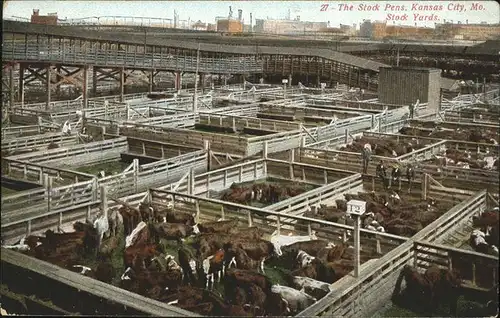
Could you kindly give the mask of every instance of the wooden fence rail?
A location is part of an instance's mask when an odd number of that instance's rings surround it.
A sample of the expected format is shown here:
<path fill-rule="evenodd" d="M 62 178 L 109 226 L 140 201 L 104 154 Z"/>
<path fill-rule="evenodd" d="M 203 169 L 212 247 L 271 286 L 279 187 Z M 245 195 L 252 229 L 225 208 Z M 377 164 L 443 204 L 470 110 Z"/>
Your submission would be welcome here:
<path fill-rule="evenodd" d="M 498 270 L 499 260 L 498 256 L 489 255 L 467 250 L 459 249 L 434 243 L 428 243 L 424 241 L 414 242 L 414 266 L 422 270 L 426 269 L 432 265 L 437 265 L 451 270 L 456 269 L 460 274 L 462 281 L 462 286 L 478 290 L 487 291 L 493 288 L 498 279 Z"/>
<path fill-rule="evenodd" d="M 442 167 L 423 163 L 414 163 L 416 176 L 416 179 L 421 178 L 423 174 L 427 173 L 440 182 L 446 181 L 464 189 L 468 189 L 471 182 L 483 185 L 490 184 L 493 186 L 498 185 L 498 172 L 485 170 L 473 169 L 468 169 L 456 167 L 450 167 L 446 166 Z M 296 157 L 298 161 L 316 165 L 328 166 L 333 165 L 338 168 L 349 171 L 358 172 L 362 172 L 362 159 L 361 154 L 332 150 L 328 150 L 313 148 L 301 148 L 298 155 Z M 391 162 L 402 162 L 394 158 L 373 156 L 368 165 L 368 174 L 375 175 L 376 166 L 379 160 L 384 160 L 390 165 Z M 431 148 L 427 147 L 422 149 L 424 154 L 431 151 L 437 151 L 440 149 L 431 144 Z M 443 144 L 434 144 L 440 147 Z M 405 175 L 401 177 L 405 180 Z"/>
<path fill-rule="evenodd" d="M 393 293 L 401 271 L 405 265 L 413 261 L 415 255 L 414 242 L 419 241 L 426 237 L 430 240 L 435 240 L 447 235 L 446 231 L 440 232 L 436 235 L 428 233 L 434 233 L 434 229 L 438 224 L 442 223 L 442 219 L 448 219 L 459 214 L 471 205 L 475 205 L 479 201 L 485 202 L 486 198 L 486 191 L 484 190 L 470 197 L 469 199 L 455 206 L 439 218 L 427 226 L 403 244 L 385 254 L 376 261 L 366 266 L 362 266 L 360 270 L 359 277 L 355 278 L 349 275 L 344 277 L 332 285 L 334 291 L 330 293 L 322 299 L 297 315 L 301 317 L 320 316 L 337 316 L 350 317 L 371 316 L 376 310 L 389 301 Z M 377 291 L 374 296 L 373 290 Z"/>
<path fill-rule="evenodd" d="M 154 189 L 150 189 L 148 201 L 153 203 L 165 205 L 169 202 L 174 205 L 176 210 L 195 213 L 197 220 L 206 222 L 221 219 L 237 219 L 249 226 L 258 226 L 266 232 L 270 234 L 274 232 L 281 233 L 281 231 L 291 231 L 297 235 L 308 235 L 312 234 L 312 228 L 317 228 L 316 235 L 334 242 L 339 242 L 344 238 L 340 237 L 336 234 L 332 234 L 331 230 L 336 229 L 339 231 L 352 231 L 353 227 L 336 223 L 300 216 L 296 216 L 264 209 L 208 198 L 181 193 L 173 191 Z M 360 229 L 366 239 L 361 241 L 361 249 L 368 251 L 380 251 L 380 245 L 388 246 L 388 249 L 393 249 L 400 244 L 407 241 L 407 238 L 385 233 L 376 232 Z"/>
<path fill-rule="evenodd" d="M 127 147 L 127 137 L 120 137 L 112 139 L 70 146 L 69 147 L 59 148 L 12 156 L 8 158 L 21 161 L 27 161 L 33 163 L 45 163 L 49 162 L 53 165 L 58 164 L 68 164 L 67 159 L 70 158 L 79 156 L 81 162 L 92 162 L 95 160 L 104 160 L 116 158 L 120 152 L 126 151 Z M 79 163 L 74 162 L 75 165 Z"/>
<path fill-rule="evenodd" d="M 5 177 L 31 182 L 37 183 L 41 185 L 45 185 L 44 182 L 43 175 L 47 174 L 48 175 L 55 178 L 56 182 L 61 183 L 78 183 L 79 181 L 90 180 L 94 178 L 95 176 L 88 174 L 71 170 L 56 168 L 34 163 L 8 158 L 2 158 L 2 172 Z"/>
<path fill-rule="evenodd" d="M 13 151 L 32 150 L 39 149 L 42 147 L 47 147 L 49 144 L 54 143 L 58 145 L 59 147 L 77 144 L 80 142 L 77 134 L 69 136 L 64 135 L 60 132 L 56 132 L 54 133 L 39 134 L 31 136 L 20 137 L 13 139 L 6 140 L 2 140 L 1 146 L 3 151 Z"/>

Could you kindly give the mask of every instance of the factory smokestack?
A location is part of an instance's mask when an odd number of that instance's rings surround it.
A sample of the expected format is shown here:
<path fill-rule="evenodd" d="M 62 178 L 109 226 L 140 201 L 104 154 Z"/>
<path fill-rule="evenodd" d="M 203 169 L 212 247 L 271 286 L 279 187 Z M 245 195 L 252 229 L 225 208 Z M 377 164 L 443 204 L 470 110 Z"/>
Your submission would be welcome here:
<path fill-rule="evenodd" d="M 242 21 L 242 9 L 238 9 L 238 21 Z"/>
<path fill-rule="evenodd" d="M 253 32 L 253 17 L 251 12 L 250 15 L 250 32 Z"/>

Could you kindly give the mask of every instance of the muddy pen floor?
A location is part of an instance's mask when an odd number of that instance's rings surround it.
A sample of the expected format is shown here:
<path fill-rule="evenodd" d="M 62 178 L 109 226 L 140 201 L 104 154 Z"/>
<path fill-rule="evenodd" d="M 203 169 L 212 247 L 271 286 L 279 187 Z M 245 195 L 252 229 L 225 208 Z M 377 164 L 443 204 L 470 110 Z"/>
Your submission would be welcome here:
<path fill-rule="evenodd" d="M 378 311 L 372 316 L 373 318 L 392 317 L 484 317 L 486 314 L 484 309 L 485 305 L 481 299 L 481 295 L 474 293 L 465 293 L 458 298 L 456 315 L 452 314 L 448 305 L 440 304 L 431 312 L 423 312 L 419 306 L 406 296 L 405 297 L 404 291 L 399 298 L 390 302 Z"/>
<path fill-rule="evenodd" d="M 116 160 L 118 161 L 113 161 L 86 166 L 79 167 L 75 168 L 76 171 L 90 174 L 94 175 L 98 175 L 100 171 L 105 171 L 105 176 L 122 173 L 130 164 L 122 161 Z"/>

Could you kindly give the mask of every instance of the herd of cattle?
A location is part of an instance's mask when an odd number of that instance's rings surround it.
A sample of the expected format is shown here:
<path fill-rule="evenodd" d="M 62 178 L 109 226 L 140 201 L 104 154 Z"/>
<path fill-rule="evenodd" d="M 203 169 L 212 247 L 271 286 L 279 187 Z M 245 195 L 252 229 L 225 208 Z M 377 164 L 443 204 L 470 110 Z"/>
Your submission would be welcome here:
<path fill-rule="evenodd" d="M 459 129 L 461 128 L 453 129 L 443 128 L 437 125 L 430 128 L 424 126 L 404 127 L 399 130 L 400 134 L 416 136 L 427 137 L 451 140 L 460 140 L 478 143 L 483 143 L 487 144 L 498 145 L 499 139 L 497 131 L 493 129 L 481 128 Z"/>
<path fill-rule="evenodd" d="M 499 256 L 499 247 L 498 245 L 500 241 L 499 230 L 499 209 L 500 208 L 496 207 L 490 211 L 483 212 L 479 217 L 473 217 L 473 224 L 475 228 L 471 234 L 470 238 L 469 243 L 475 250 L 481 253 L 496 255 Z"/>
<path fill-rule="evenodd" d="M 442 202 L 438 204 L 437 200 L 430 198 L 424 200 L 401 194 L 401 198 L 397 192 L 389 193 L 378 193 L 374 192 L 368 193 L 361 192 L 357 194 L 344 194 L 345 200 L 340 199 L 336 200 L 336 206 L 317 205 L 305 213 L 305 216 L 348 225 L 353 225 L 354 221 L 347 215 L 347 202 L 351 200 L 361 200 L 366 202 L 366 213 L 362 217 L 361 222 L 363 227 L 369 230 L 383 232 L 403 236 L 412 236 L 439 217 L 446 210 L 452 206 L 448 203 Z M 313 229 L 317 226 L 313 224 Z"/>
<path fill-rule="evenodd" d="M 252 185 L 237 184 L 233 183 L 230 188 L 222 193 L 221 199 L 227 201 L 241 204 L 250 205 L 257 202 L 266 205 L 277 203 L 283 200 L 300 194 L 306 192 L 306 186 L 299 183 L 294 183 L 290 185 L 281 185 L 277 183 L 267 182 L 262 183 L 255 183 Z"/>
<path fill-rule="evenodd" d="M 35 257 L 107 283 L 113 283 L 133 292 L 203 315 L 232 316 L 280 316 L 296 314 L 322 298 L 331 291 L 332 284 L 353 270 L 354 249 L 346 242 L 336 244 L 310 235 L 281 235 L 274 233 L 267 237 L 259 227 L 240 226 L 238 219 L 213 222 L 197 223 L 194 214 L 176 210 L 170 206 L 142 203 L 137 209 L 125 203 L 119 210 L 110 210 L 109 214 L 84 223 L 76 222 L 73 226 L 74 232 L 58 233 L 48 230 L 44 236 L 29 236 L 10 248 L 16 249 Z M 350 225 L 346 212 L 346 201 L 360 199 L 367 202 L 367 212 L 362 220 L 365 228 L 372 230 L 410 236 L 439 216 L 436 203 L 432 200 L 417 203 L 411 199 L 373 193 L 360 193 L 356 195 L 345 194 L 345 200 L 337 200 L 337 207 L 315 206 L 306 215 Z M 402 273 L 407 283 L 407 291 L 421 296 L 428 293 L 435 298 L 450 294 L 458 285 L 455 273 L 430 268 L 424 275 L 409 267 L 405 267 Z M 489 244 L 486 250 L 476 231 L 471 238 L 479 252 L 492 252 L 494 243 L 498 241 L 498 211 L 493 210 L 474 220 L 476 226 L 488 234 L 480 237 Z M 175 252 L 165 250 L 165 243 L 175 247 Z M 266 271 L 278 272 L 281 277 L 270 276 Z M 376 256 L 362 254 L 362 261 Z"/>
<path fill-rule="evenodd" d="M 497 155 L 493 155 L 488 152 L 482 153 L 473 152 L 467 151 L 462 151 L 455 149 L 448 148 L 443 155 L 435 155 L 430 159 L 422 161 L 425 163 L 432 163 L 439 166 L 453 166 L 460 167 L 465 169 L 469 169 L 498 170 L 499 166 L 499 159 Z"/>
<path fill-rule="evenodd" d="M 365 145 L 368 144 L 372 145 L 372 154 L 377 156 L 390 157 L 397 157 L 414 151 L 423 148 L 431 142 L 422 141 L 416 138 L 410 142 L 406 142 L 402 143 L 392 138 L 388 138 L 370 137 L 364 136 L 362 137 L 357 137 L 352 143 L 342 147 L 339 149 L 343 151 L 361 153 Z"/>
<path fill-rule="evenodd" d="M 147 204 L 141 204 L 139 209 L 126 205 L 121 207 L 119 212 L 110 212 L 106 219 L 103 215 L 94 221 L 76 222 L 73 226 L 75 232 L 57 233 L 51 230 L 46 231 L 44 236 L 28 236 L 16 245 L 6 247 L 16 249 L 35 257 L 107 283 L 113 283 L 136 293 L 205 315 L 239 316 L 269 315 L 278 316 L 294 314 L 306 308 L 330 292 L 330 285 L 352 270 L 353 248 L 346 243 L 336 244 L 308 235 L 279 235 L 275 233 L 266 240 L 262 231 L 256 227 L 239 226 L 238 220 L 222 220 L 206 223 L 196 223 L 193 215 L 164 206 Z M 266 268 L 281 273 L 281 280 L 277 283 L 266 275 Z M 165 253 L 164 241 L 177 247 L 175 253 Z"/>

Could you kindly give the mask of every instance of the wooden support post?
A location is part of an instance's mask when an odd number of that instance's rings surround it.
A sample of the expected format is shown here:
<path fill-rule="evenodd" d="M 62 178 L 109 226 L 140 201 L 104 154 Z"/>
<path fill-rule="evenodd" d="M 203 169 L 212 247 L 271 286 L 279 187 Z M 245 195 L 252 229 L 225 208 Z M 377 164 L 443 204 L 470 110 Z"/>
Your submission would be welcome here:
<path fill-rule="evenodd" d="M 252 227 L 253 225 L 253 221 L 252 214 L 250 210 L 247 210 L 248 222 L 248 227 Z"/>
<path fill-rule="evenodd" d="M 277 216 L 277 227 L 276 225 L 277 229 L 277 235 L 280 235 L 281 225 L 281 223 L 280 216 Z"/>
<path fill-rule="evenodd" d="M 31 220 L 28 220 L 27 223 L 27 236 L 31 235 Z"/>
<path fill-rule="evenodd" d="M 195 222 L 198 223 L 200 222 L 200 209 L 199 200 L 196 200 L 195 203 L 196 211 Z"/>
<path fill-rule="evenodd" d="M 312 230 L 311 224 L 309 221 L 307 227 L 308 231 L 308 235 L 311 237 L 313 233 Z"/>
<path fill-rule="evenodd" d="M 11 65 L 9 68 L 9 107 L 11 110 L 14 106 L 14 65 Z"/>
<path fill-rule="evenodd" d="M 236 132 L 237 131 L 236 126 L 236 122 L 235 117 L 232 117 L 232 128 L 233 132 Z M 221 118 L 222 120 L 222 117 Z"/>
<path fill-rule="evenodd" d="M 473 286 L 477 286 L 476 283 L 476 266 L 474 262 L 472 264 L 472 284 Z"/>
<path fill-rule="evenodd" d="M 92 71 L 92 93 L 94 97 L 97 95 L 97 89 L 98 77 L 97 72 L 98 74 L 98 68 L 95 66 L 93 66 Z"/>
<path fill-rule="evenodd" d="M 346 127 L 345 132 L 345 142 L 347 145 L 348 141 L 349 131 Z"/>
<path fill-rule="evenodd" d="M 377 254 L 382 255 L 381 246 L 380 238 L 377 234 L 376 241 L 376 250 Z"/>
<path fill-rule="evenodd" d="M 210 191 L 209 193 L 210 185 L 210 180 L 211 182 L 210 174 L 208 174 L 206 180 L 206 197 L 209 198 L 210 196 Z"/>
<path fill-rule="evenodd" d="M 221 220 L 225 220 L 225 210 L 224 205 L 221 205 Z"/>
<path fill-rule="evenodd" d="M 195 169 L 191 168 L 189 170 L 189 179 L 188 186 L 189 184 L 188 194 L 193 195 L 194 195 L 195 191 L 195 179 L 194 170 Z"/>
<path fill-rule="evenodd" d="M 51 211 L 52 200 L 53 182 L 53 177 L 49 176 L 48 175 L 47 193 L 48 194 L 47 197 L 48 211 Z"/>
<path fill-rule="evenodd" d="M 243 182 L 243 166 L 240 166 L 239 169 L 239 183 Z"/>
<path fill-rule="evenodd" d="M 418 244 L 416 241 L 414 244 L 414 249 L 413 262 L 413 266 L 417 268 L 418 266 Z"/>
<path fill-rule="evenodd" d="M 290 149 L 289 152 L 289 157 L 290 155 L 289 162 L 289 177 L 292 181 L 294 178 L 294 166 L 293 164 L 295 160 L 294 159 L 294 149 Z"/>
<path fill-rule="evenodd" d="M 153 68 L 150 72 L 149 77 L 149 90 L 148 88 L 149 93 L 152 93 L 154 84 L 154 75 L 155 71 Z"/>
<path fill-rule="evenodd" d="M 422 182 L 422 198 L 423 200 L 427 200 L 427 192 L 428 176 L 425 172 L 423 175 Z"/>
<path fill-rule="evenodd" d="M 100 185 L 101 197 L 101 211 L 106 219 L 107 219 L 108 215 L 108 210 L 107 191 L 107 186 L 103 185 L 101 187 Z"/>
<path fill-rule="evenodd" d="M 95 177 L 93 178 L 92 189 L 92 199 L 94 202 L 97 201 L 98 191 L 98 181 L 97 177 Z"/>
<path fill-rule="evenodd" d="M 89 74 L 88 69 L 89 71 L 89 67 L 88 65 L 84 65 L 83 70 L 83 86 L 82 90 L 83 98 L 82 97 L 83 104 L 83 108 L 86 109 L 88 105 L 88 88 Z"/>
<path fill-rule="evenodd" d="M 359 277 L 360 257 L 360 217 L 358 216 L 354 216 L 355 220 L 354 221 L 354 249 L 355 253 L 354 266 L 354 277 Z"/>
<path fill-rule="evenodd" d="M 267 167 L 268 149 L 268 141 L 266 141 L 264 142 L 263 155 L 264 160 L 263 163 L 263 176 L 266 177 L 267 177 Z"/>
<path fill-rule="evenodd" d="M 124 95 L 125 77 L 125 72 L 123 66 L 119 71 L 120 77 L 119 75 L 120 81 L 120 102 L 124 103 Z"/>
<path fill-rule="evenodd" d="M 223 185 L 224 183 L 224 188 L 228 187 L 227 186 L 227 183 L 228 173 L 226 168 L 224 171 L 224 181 Z"/>
<path fill-rule="evenodd" d="M 134 160 L 133 158 L 133 165 L 134 179 L 134 183 L 135 193 L 138 193 L 138 182 L 139 164 L 139 159 L 135 158 Z"/>
<path fill-rule="evenodd" d="M 50 109 L 51 97 L 51 78 L 52 66 L 48 66 L 46 69 L 46 83 L 47 97 L 46 106 L 45 110 L 47 111 Z"/>
<path fill-rule="evenodd" d="M 324 170 L 324 183 L 325 185 L 328 184 L 328 174 L 327 170 Z"/>

